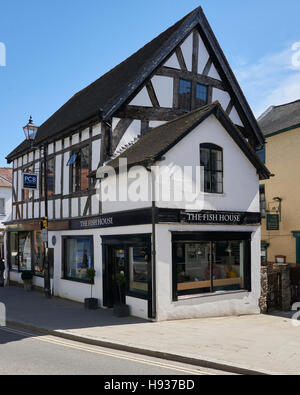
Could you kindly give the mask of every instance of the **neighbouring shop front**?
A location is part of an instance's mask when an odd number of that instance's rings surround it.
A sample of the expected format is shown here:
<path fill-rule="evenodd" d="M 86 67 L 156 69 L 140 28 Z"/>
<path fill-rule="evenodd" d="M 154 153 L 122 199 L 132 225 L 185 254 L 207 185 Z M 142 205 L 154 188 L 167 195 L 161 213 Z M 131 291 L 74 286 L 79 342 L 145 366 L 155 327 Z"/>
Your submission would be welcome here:
<path fill-rule="evenodd" d="M 11 271 L 18 272 L 27 271 L 31 271 L 37 276 L 44 276 L 44 244 L 42 238 L 42 231 L 31 230 L 33 231 L 12 231 L 8 232 L 8 250 L 9 266 Z"/>

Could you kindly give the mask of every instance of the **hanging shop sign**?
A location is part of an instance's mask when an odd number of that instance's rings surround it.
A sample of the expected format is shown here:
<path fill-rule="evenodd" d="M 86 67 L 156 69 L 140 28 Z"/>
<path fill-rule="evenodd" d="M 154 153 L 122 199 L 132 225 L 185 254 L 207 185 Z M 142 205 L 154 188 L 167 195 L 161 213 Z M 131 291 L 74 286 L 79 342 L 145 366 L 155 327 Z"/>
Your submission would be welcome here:
<path fill-rule="evenodd" d="M 36 190 L 38 187 L 38 175 L 36 174 L 23 173 L 22 176 L 22 187 L 23 189 Z"/>

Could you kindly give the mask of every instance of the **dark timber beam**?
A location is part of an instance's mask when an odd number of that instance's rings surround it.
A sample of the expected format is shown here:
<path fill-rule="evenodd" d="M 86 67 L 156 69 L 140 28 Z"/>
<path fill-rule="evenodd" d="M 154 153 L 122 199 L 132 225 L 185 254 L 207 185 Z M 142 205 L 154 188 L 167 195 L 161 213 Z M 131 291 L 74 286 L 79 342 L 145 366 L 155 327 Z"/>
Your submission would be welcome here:
<path fill-rule="evenodd" d="M 198 69 L 199 51 L 199 35 L 197 30 L 194 30 L 193 35 L 193 48 L 192 67 L 192 72 L 196 74 L 198 73 Z"/>
<path fill-rule="evenodd" d="M 207 62 L 202 74 L 205 76 L 208 76 L 209 73 L 212 65 L 213 64 L 211 59 L 210 58 Z"/>
<path fill-rule="evenodd" d="M 176 78 L 181 78 L 186 79 L 200 83 L 205 85 L 212 86 L 218 89 L 222 90 L 227 91 L 227 90 L 222 82 L 213 78 L 203 75 L 199 75 L 192 72 L 179 70 L 174 69 L 166 67 L 162 67 L 157 71 L 157 75 L 162 76 L 164 76 Z"/>
<path fill-rule="evenodd" d="M 133 121 L 133 119 L 127 119 L 125 116 L 125 119 L 121 119 L 112 133 L 112 152 L 114 152 L 125 133 Z"/>
<path fill-rule="evenodd" d="M 171 121 L 185 114 L 185 111 L 178 110 L 170 108 L 157 108 L 137 106 L 127 106 L 126 108 L 117 112 L 116 116 L 120 118 L 126 118 L 130 120 L 138 119 L 142 121 Z"/>
<path fill-rule="evenodd" d="M 177 47 L 176 50 L 176 55 L 180 66 L 183 71 L 187 71 L 187 67 L 185 61 L 182 51 L 180 47 Z"/>
<path fill-rule="evenodd" d="M 160 107 L 160 105 L 157 97 L 152 83 L 151 81 L 148 81 L 146 85 L 147 90 L 153 107 L 158 108 Z"/>

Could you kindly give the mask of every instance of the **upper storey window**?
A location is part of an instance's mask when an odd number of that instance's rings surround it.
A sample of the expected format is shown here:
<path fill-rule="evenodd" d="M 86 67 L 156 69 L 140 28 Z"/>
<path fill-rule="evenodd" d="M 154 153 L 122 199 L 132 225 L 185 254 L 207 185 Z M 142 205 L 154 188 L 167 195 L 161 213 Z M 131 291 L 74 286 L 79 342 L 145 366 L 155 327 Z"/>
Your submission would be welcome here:
<path fill-rule="evenodd" d="M 178 103 L 179 109 L 186 111 L 190 111 L 194 108 L 195 109 L 199 108 L 207 104 L 208 100 L 208 87 L 204 85 L 197 83 L 193 86 L 192 81 L 185 80 L 180 78 L 179 85 L 179 94 Z"/>
<path fill-rule="evenodd" d="M 52 158 L 47 161 L 47 186 L 48 196 L 53 196 L 55 192 L 55 163 L 54 158 Z M 44 187 L 45 189 L 44 178 L 44 162 L 41 162 L 41 194 L 43 198 L 45 196 L 45 192 Z"/>
<path fill-rule="evenodd" d="M 70 164 L 72 167 L 72 193 L 89 190 L 89 179 L 90 157 L 90 151 L 89 146 L 84 146 L 78 153 L 73 153 L 70 159 Z"/>
<path fill-rule="evenodd" d="M 199 108 L 207 104 L 208 100 L 208 90 L 207 86 L 197 83 L 196 86 L 196 91 L 195 104 L 195 108 Z"/>
<path fill-rule="evenodd" d="M 209 144 L 200 144 L 200 163 L 204 170 L 204 192 L 210 193 L 214 193 L 223 194 L 223 149 L 216 145 L 207 143 Z"/>
<path fill-rule="evenodd" d="M 192 82 L 190 81 L 185 80 L 181 79 L 179 85 L 179 108 L 186 111 L 191 111 L 192 103 Z"/>

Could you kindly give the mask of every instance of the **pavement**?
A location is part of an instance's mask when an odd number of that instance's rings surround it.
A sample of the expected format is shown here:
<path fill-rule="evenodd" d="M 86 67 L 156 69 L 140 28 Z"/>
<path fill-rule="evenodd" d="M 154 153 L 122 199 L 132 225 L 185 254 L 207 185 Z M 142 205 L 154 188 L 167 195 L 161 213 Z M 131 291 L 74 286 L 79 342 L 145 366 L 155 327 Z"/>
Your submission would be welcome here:
<path fill-rule="evenodd" d="M 7 325 L 14 325 L 52 335 L 89 344 L 156 357 L 239 374 L 300 375 L 300 327 L 292 326 L 292 313 L 265 315 L 184 320 L 161 322 L 149 322 L 135 317 L 121 318 L 114 317 L 111 310 L 105 310 L 101 309 L 94 311 L 85 310 L 82 304 L 57 298 L 46 299 L 41 292 L 25 292 L 22 288 L 14 287 L 0 288 L 0 301 L 6 305 Z"/>

